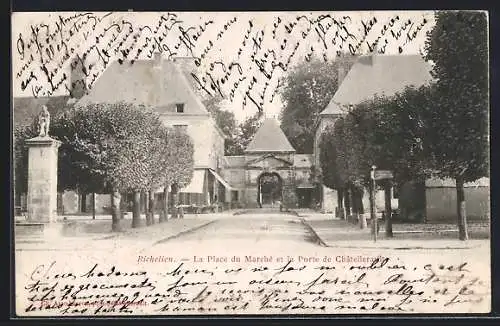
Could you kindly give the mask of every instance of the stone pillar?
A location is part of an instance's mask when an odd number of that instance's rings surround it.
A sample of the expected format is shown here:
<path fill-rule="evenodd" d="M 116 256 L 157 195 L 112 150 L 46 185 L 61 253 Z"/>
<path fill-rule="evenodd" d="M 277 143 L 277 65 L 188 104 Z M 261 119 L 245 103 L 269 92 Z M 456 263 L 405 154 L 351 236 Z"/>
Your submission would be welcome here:
<path fill-rule="evenodd" d="M 58 149 L 61 143 L 47 136 L 43 137 L 39 136 L 25 141 L 28 148 L 28 196 L 27 200 L 28 216 L 28 222 L 46 223 L 55 222 L 57 218 L 57 177 Z"/>

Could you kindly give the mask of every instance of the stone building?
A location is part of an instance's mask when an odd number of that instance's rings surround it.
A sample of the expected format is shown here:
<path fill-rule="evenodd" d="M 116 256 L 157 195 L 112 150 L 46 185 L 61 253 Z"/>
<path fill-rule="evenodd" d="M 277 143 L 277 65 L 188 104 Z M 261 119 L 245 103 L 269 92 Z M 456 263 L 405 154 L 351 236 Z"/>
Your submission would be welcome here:
<path fill-rule="evenodd" d="M 14 124 L 19 125 L 28 124 L 39 111 L 42 104 L 46 104 L 53 116 L 74 106 L 90 104 L 127 102 L 151 107 L 155 109 L 166 126 L 179 129 L 190 135 L 194 145 L 194 173 L 190 184 L 180 190 L 179 199 L 183 203 L 202 205 L 209 205 L 216 200 L 225 201 L 224 194 L 232 189 L 220 174 L 222 160 L 224 156 L 224 134 L 217 126 L 213 118 L 206 109 L 188 78 L 189 59 L 181 58 L 170 60 L 163 59 L 160 54 L 156 54 L 153 60 L 137 60 L 133 64 L 124 61 L 122 65 L 116 61 L 110 64 L 96 81 L 91 89 L 84 92 L 78 90 L 74 92 L 76 97 L 64 96 L 49 98 L 14 98 Z M 59 194 L 58 207 L 59 214 L 69 214 L 88 213 L 95 209 L 96 214 L 105 213 L 110 206 L 110 194 L 87 194 L 76 191 L 66 191 Z M 16 194 L 18 206 L 26 206 L 22 194 Z M 77 81 L 81 76 L 72 74 Z"/>
<path fill-rule="evenodd" d="M 306 154 L 297 154 L 279 126 L 278 121 L 272 118 L 266 118 L 247 147 L 243 156 L 225 156 L 222 174 L 235 189 L 231 198 L 246 207 L 268 206 L 277 205 L 277 201 L 284 201 L 295 207 L 310 207 L 316 199 L 316 195 L 312 181 L 312 155 Z"/>
<path fill-rule="evenodd" d="M 179 203 L 185 205 L 208 206 L 216 203 L 244 207 L 254 207 L 272 204 L 285 199 L 292 202 L 294 206 L 307 207 L 311 206 L 315 195 L 312 179 L 312 155 L 297 154 L 275 119 L 266 119 L 247 148 L 244 156 L 224 156 L 224 141 L 226 136 L 217 126 L 214 119 L 205 107 L 189 75 L 193 68 L 192 59 L 184 58 L 165 60 L 158 54 L 151 60 L 138 60 L 134 62 L 111 63 L 96 81 L 91 89 L 84 92 L 80 90 L 74 92 L 76 97 L 65 96 L 56 98 L 40 99 L 27 98 L 15 99 L 14 114 L 20 124 L 28 123 L 38 112 L 42 104 L 47 104 L 53 116 L 74 106 L 91 104 L 127 102 L 154 108 L 165 125 L 186 132 L 192 139 L 194 146 L 194 172 L 191 182 L 183 188 L 179 189 Z M 58 214 L 87 214 L 93 211 L 97 214 L 107 213 L 110 206 L 110 194 L 88 194 L 75 191 L 65 191 L 58 194 Z M 22 195 L 18 194 L 19 199 L 17 204 L 22 206 Z M 158 189 L 158 197 L 163 189 Z M 82 78 L 76 75 L 76 79 Z"/>
<path fill-rule="evenodd" d="M 319 148 L 322 134 L 324 133 L 327 128 L 334 125 L 337 119 L 347 112 L 342 108 L 333 102 L 330 102 L 328 106 L 319 114 L 315 122 L 315 130 L 313 148 L 313 164 L 315 172 L 314 175 L 314 183 L 317 190 L 319 208 L 324 212 L 334 212 L 337 201 L 337 192 L 324 185 L 321 180 L 321 173 L 320 152 Z M 338 58 L 339 62 L 337 76 L 337 83 L 339 88 L 348 73 L 357 60 L 359 56 L 345 55 Z"/>
<path fill-rule="evenodd" d="M 339 76 L 344 76 L 335 94 L 325 109 L 319 116 L 317 124 L 314 149 L 314 164 L 320 170 L 319 151 L 319 142 L 321 135 L 328 126 L 334 126 L 336 120 L 349 112 L 350 108 L 363 102 L 372 99 L 377 95 L 391 96 L 403 90 L 409 86 L 419 87 L 432 81 L 430 73 L 431 66 L 419 55 L 373 55 L 356 56 L 355 62 L 346 74 L 340 71 Z M 333 207 L 339 207 L 336 192 L 321 184 L 321 205 L 323 209 L 331 211 Z M 376 195 L 377 208 L 383 209 L 383 193 Z M 363 204 L 365 208 L 369 208 L 369 196 L 368 191 L 364 191 Z M 322 180 L 316 180 L 320 185 Z"/>
<path fill-rule="evenodd" d="M 179 190 L 179 199 L 182 204 L 191 204 L 200 206 L 209 205 L 216 201 L 225 201 L 225 193 L 231 189 L 230 185 L 220 176 L 221 164 L 224 154 L 224 140 L 226 136 L 217 126 L 214 119 L 207 110 L 189 80 L 187 74 L 189 63 L 187 58 L 181 58 L 170 60 L 163 59 L 158 52 L 152 60 L 138 60 L 133 63 L 127 62 L 120 63 L 114 62 L 105 70 L 89 92 L 77 101 L 76 105 L 126 102 L 153 108 L 159 115 L 162 122 L 167 126 L 178 129 L 186 133 L 191 137 L 194 147 L 194 171 L 191 183 Z M 163 190 L 159 189 L 158 194 Z"/>
<path fill-rule="evenodd" d="M 366 55 L 358 57 L 353 65 L 342 80 L 338 89 L 328 105 L 320 115 L 316 124 L 316 133 L 314 147 L 314 165 L 320 173 L 319 148 L 319 139 L 327 126 L 333 126 L 338 118 L 348 113 L 351 107 L 373 98 L 377 95 L 392 96 L 410 86 L 418 87 L 432 83 L 431 66 L 419 55 Z M 408 182 L 393 190 L 393 207 L 398 205 L 405 218 L 417 221 L 428 221 L 449 218 L 456 215 L 456 190 L 451 185 L 454 181 L 446 180 L 428 180 L 424 182 Z M 489 186 L 488 181 L 483 180 L 479 183 L 466 184 L 466 191 L 469 198 L 473 201 L 471 213 L 475 218 L 484 219 L 487 214 L 486 204 L 489 200 Z M 321 189 L 320 199 L 322 209 L 329 210 L 339 206 L 335 191 L 321 184 L 320 178 L 315 178 Z M 384 206 L 383 193 L 379 192 L 376 197 L 376 210 L 380 212 Z M 368 191 L 364 191 L 363 206 L 368 209 L 369 205 Z M 338 75 L 343 76 L 343 71 Z"/>

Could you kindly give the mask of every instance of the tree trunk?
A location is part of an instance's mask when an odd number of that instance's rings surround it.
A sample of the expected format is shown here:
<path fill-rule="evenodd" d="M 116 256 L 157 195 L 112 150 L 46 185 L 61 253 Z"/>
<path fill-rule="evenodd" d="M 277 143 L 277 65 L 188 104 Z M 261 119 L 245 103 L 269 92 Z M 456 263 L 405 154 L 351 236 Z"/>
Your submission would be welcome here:
<path fill-rule="evenodd" d="M 464 190 L 464 181 L 462 177 L 457 177 L 456 180 L 457 204 L 457 220 L 459 235 L 459 240 L 468 240 L 468 234 L 466 216 L 466 206 Z"/>
<path fill-rule="evenodd" d="M 357 208 L 358 206 L 358 211 L 360 214 L 364 214 L 365 212 L 363 201 L 363 198 L 364 192 L 363 188 L 359 189 L 358 188 L 357 197 L 358 203 Z"/>
<path fill-rule="evenodd" d="M 385 198 L 385 233 L 387 238 L 393 237 L 392 222 L 392 217 L 391 196 L 391 188 L 392 186 L 390 181 L 387 181 L 385 185 L 384 200 Z"/>
<path fill-rule="evenodd" d="M 149 199 L 148 208 L 148 212 L 150 224 L 151 225 L 155 223 L 154 218 L 155 199 L 155 195 L 153 190 L 149 190 L 148 199 Z"/>
<path fill-rule="evenodd" d="M 140 210 L 141 214 L 143 214 L 147 212 L 146 204 L 147 202 L 145 196 L 145 194 L 142 190 L 140 193 Z"/>
<path fill-rule="evenodd" d="M 177 208 L 179 192 L 178 191 L 179 189 L 177 183 L 173 183 L 171 187 L 171 202 L 172 218 L 178 218 L 178 212 Z"/>
<path fill-rule="evenodd" d="M 161 211 L 159 222 L 161 222 L 160 223 L 168 220 L 168 191 L 169 187 L 167 186 L 165 186 L 163 190 L 162 213 Z"/>
<path fill-rule="evenodd" d="M 120 206 L 121 196 L 119 192 L 115 190 L 114 190 L 111 195 L 111 201 L 112 211 L 111 209 L 112 217 L 112 231 L 114 232 L 119 231 L 121 230 L 120 223 Z"/>
<path fill-rule="evenodd" d="M 359 225 L 360 229 L 365 229 L 367 226 L 367 222 L 366 217 L 363 211 L 362 198 L 362 190 L 355 188 L 353 190 L 353 200 L 355 204 L 356 210 L 356 216 L 359 222 Z"/>
<path fill-rule="evenodd" d="M 351 213 L 351 207 L 350 194 L 350 190 L 347 186 L 345 189 L 344 198 L 346 217 L 347 221 L 351 220 L 350 219 Z"/>
<path fill-rule="evenodd" d="M 92 193 L 92 217 L 95 221 L 96 215 L 96 194 L 94 193 Z"/>
<path fill-rule="evenodd" d="M 354 221 L 355 221 L 357 216 L 356 217 L 357 209 L 356 205 L 354 187 L 351 185 L 349 185 L 349 201 L 351 208 L 351 216 Z"/>
<path fill-rule="evenodd" d="M 349 185 L 349 200 L 351 208 L 351 216 L 352 220 L 354 223 L 358 223 L 359 222 L 358 215 L 358 211 L 357 206 L 355 189 L 353 185 Z"/>
<path fill-rule="evenodd" d="M 134 191 L 133 194 L 133 199 L 132 220 L 132 228 L 136 228 L 140 226 L 141 206 L 141 192 L 139 191 Z"/>
<path fill-rule="evenodd" d="M 176 204 L 177 206 L 178 193 L 172 193 L 171 198 L 171 212 L 172 210 L 171 217 L 173 219 L 178 218 L 178 214 Z"/>
<path fill-rule="evenodd" d="M 81 213 L 87 213 L 86 200 L 87 196 L 86 192 L 82 192 L 81 197 Z"/>
<path fill-rule="evenodd" d="M 120 209 L 120 215 L 120 219 L 124 219 L 124 215 L 125 215 L 123 210 L 122 209 Z M 122 200 L 121 203 L 120 208 L 121 208 L 122 208 L 125 204 L 126 207 L 128 203 L 127 202 Z M 127 197 L 128 197 L 126 192 L 121 194 L 121 197 L 127 199 Z"/>
<path fill-rule="evenodd" d="M 344 205 L 343 204 L 344 196 L 343 189 L 341 188 L 337 190 L 337 194 L 338 198 L 337 198 L 339 214 L 339 218 L 341 219 L 345 219 Z"/>
<path fill-rule="evenodd" d="M 147 192 L 143 192 L 143 196 L 145 204 L 144 207 L 144 212 L 146 220 L 146 225 L 148 226 L 152 224 L 150 214 L 149 195 L 149 191 Z"/>

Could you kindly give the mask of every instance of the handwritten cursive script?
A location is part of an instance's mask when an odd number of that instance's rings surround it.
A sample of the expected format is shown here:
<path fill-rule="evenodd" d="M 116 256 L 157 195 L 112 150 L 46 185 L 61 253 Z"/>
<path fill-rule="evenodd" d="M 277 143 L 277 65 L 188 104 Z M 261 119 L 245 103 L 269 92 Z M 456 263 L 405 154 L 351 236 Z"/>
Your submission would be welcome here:
<path fill-rule="evenodd" d="M 248 256 L 236 259 L 226 257 L 223 265 L 219 264 L 224 257 L 208 256 L 204 257 L 198 256 L 187 262 L 165 262 L 161 271 L 150 272 L 141 267 L 136 268 L 93 264 L 81 271 L 64 268 L 56 261 L 36 266 L 24 286 L 23 311 L 30 315 L 50 314 L 59 315 L 128 315 L 136 313 L 164 314 L 213 313 L 219 314 L 234 313 L 318 313 L 401 312 L 406 313 L 433 310 L 441 312 L 460 310 L 487 300 L 489 291 L 486 282 L 471 272 L 467 261 L 454 265 L 428 264 L 407 265 L 382 256 L 350 263 L 342 263 L 340 259 L 301 257 L 275 257 L 271 256 L 255 257 Z M 230 261 L 239 260 L 247 263 L 234 264 Z"/>
<path fill-rule="evenodd" d="M 112 63 L 133 64 L 140 60 L 151 60 L 155 53 L 161 53 L 165 59 L 180 57 L 191 58 L 197 69 L 190 72 L 193 82 L 200 91 L 212 96 L 221 96 L 236 104 L 250 105 L 261 111 L 274 100 L 285 75 L 296 63 L 304 60 L 309 61 L 316 57 L 326 61 L 348 54 L 355 55 L 375 53 L 381 55 L 390 52 L 403 54 L 412 51 L 411 47 L 422 40 L 430 26 L 431 16 L 374 13 L 369 15 L 353 13 L 246 13 L 214 15 L 207 13 L 197 15 L 185 13 L 90 13 L 60 14 L 43 19 L 43 14 L 38 15 L 29 25 L 14 25 L 19 32 L 15 35 L 14 64 L 14 86 L 23 94 L 38 97 L 50 96 L 65 93 L 75 96 L 75 88 L 81 86 L 90 91 L 95 82 Z"/>

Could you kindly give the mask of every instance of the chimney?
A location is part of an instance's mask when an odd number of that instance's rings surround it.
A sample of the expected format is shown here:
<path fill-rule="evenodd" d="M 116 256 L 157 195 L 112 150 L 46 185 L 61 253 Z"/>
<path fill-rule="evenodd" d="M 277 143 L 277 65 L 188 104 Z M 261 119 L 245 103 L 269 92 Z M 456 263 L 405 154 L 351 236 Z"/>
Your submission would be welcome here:
<path fill-rule="evenodd" d="M 71 68 L 70 83 L 69 88 L 71 97 L 75 99 L 79 99 L 84 96 L 87 91 L 86 83 L 85 64 L 85 60 L 78 55 L 71 61 Z"/>
<path fill-rule="evenodd" d="M 343 81 L 344 80 L 352 65 L 355 57 L 352 55 L 343 53 L 342 55 L 337 58 L 338 62 L 337 75 L 338 73 L 337 79 L 338 77 L 338 86 L 340 86 Z"/>
<path fill-rule="evenodd" d="M 160 105 L 160 100 L 162 96 L 164 88 L 164 78 L 162 60 L 162 56 L 161 52 L 156 52 L 153 54 L 151 79 L 152 87 L 151 91 L 148 95 L 149 103 L 154 103 L 158 108 Z"/>
<path fill-rule="evenodd" d="M 341 61 L 338 66 L 338 77 L 337 75 L 338 81 L 338 86 L 336 87 L 340 86 L 344 79 L 347 73 L 346 72 L 346 66 L 345 62 Z"/>
<path fill-rule="evenodd" d="M 197 69 L 197 67 L 195 63 L 195 58 L 191 57 L 175 57 L 171 60 L 175 63 L 181 68 L 181 71 L 187 75 L 190 75 L 191 73 L 195 73 Z"/>
<path fill-rule="evenodd" d="M 379 52 L 379 43 L 377 42 L 374 47 L 373 50 L 372 54 L 371 52 L 372 61 L 372 65 L 373 65 L 375 61 L 377 56 L 379 55 L 378 50 Z"/>

